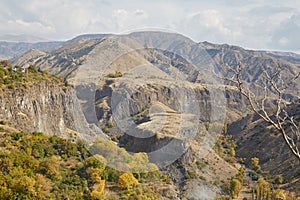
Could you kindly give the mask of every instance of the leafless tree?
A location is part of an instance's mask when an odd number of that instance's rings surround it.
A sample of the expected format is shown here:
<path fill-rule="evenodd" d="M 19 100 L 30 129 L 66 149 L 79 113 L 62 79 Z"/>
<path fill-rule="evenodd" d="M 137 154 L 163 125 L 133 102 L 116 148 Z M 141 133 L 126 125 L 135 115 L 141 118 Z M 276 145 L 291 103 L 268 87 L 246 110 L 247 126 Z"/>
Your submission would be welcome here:
<path fill-rule="evenodd" d="M 288 111 L 288 104 L 291 102 L 287 102 L 283 97 L 284 93 L 288 87 L 294 83 L 300 76 L 300 72 L 290 80 L 282 80 L 281 75 L 282 68 L 278 64 L 275 70 L 269 70 L 262 68 L 263 83 L 262 86 L 265 94 L 259 97 L 254 91 L 246 82 L 242 77 L 242 66 L 243 65 L 239 64 L 236 69 L 229 67 L 233 73 L 233 77 L 229 78 L 222 78 L 232 83 L 248 101 L 250 105 L 251 110 L 255 112 L 258 116 L 266 122 L 270 123 L 275 129 L 279 131 L 288 147 L 300 162 L 300 153 L 299 149 L 300 145 L 300 128 L 299 123 Z M 269 97 L 270 93 L 275 94 L 275 98 L 274 105 L 273 109 L 267 108 L 267 100 Z"/>

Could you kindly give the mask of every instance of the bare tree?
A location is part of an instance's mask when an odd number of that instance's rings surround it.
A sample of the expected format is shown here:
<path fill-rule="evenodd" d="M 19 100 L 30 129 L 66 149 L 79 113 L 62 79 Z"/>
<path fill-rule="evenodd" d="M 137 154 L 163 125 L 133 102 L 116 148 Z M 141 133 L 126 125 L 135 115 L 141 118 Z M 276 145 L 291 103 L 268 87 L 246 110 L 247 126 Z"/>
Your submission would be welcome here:
<path fill-rule="evenodd" d="M 248 101 L 250 105 L 251 110 L 255 112 L 258 116 L 266 122 L 270 123 L 274 128 L 280 132 L 285 142 L 291 151 L 296 157 L 300 162 L 300 153 L 299 149 L 300 145 L 300 132 L 299 121 L 295 120 L 294 116 L 288 113 L 288 104 L 291 102 L 287 102 L 283 97 L 284 93 L 288 87 L 294 83 L 300 76 L 300 72 L 290 80 L 282 80 L 281 75 L 282 68 L 277 64 L 275 71 L 264 69 L 262 66 L 262 75 L 263 81 L 262 87 L 264 91 L 264 95 L 259 97 L 254 91 L 246 82 L 242 77 L 242 65 L 238 64 L 237 69 L 230 67 L 234 75 L 230 78 L 222 78 L 232 83 Z M 267 100 L 271 92 L 275 97 L 274 105 L 273 109 L 268 109 L 266 105 Z"/>

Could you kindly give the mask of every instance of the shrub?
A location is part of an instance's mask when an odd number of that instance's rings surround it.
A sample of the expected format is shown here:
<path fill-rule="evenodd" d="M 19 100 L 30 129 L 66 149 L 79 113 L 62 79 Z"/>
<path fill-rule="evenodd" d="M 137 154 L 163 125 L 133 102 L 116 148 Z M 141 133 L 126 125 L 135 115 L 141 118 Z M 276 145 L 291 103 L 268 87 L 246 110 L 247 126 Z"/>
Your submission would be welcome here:
<path fill-rule="evenodd" d="M 280 175 L 276 175 L 278 176 L 275 176 L 273 183 L 276 184 L 282 184 L 284 181 L 283 177 Z"/>
<path fill-rule="evenodd" d="M 112 78 L 122 77 L 122 73 L 120 71 L 116 71 L 113 73 L 109 73 L 107 76 L 107 77 Z"/>
<path fill-rule="evenodd" d="M 134 177 L 132 173 L 128 172 L 127 172 L 123 174 L 119 177 L 119 178 L 118 182 L 121 188 L 126 189 L 128 190 L 132 188 L 136 185 L 138 185 L 138 180 Z"/>

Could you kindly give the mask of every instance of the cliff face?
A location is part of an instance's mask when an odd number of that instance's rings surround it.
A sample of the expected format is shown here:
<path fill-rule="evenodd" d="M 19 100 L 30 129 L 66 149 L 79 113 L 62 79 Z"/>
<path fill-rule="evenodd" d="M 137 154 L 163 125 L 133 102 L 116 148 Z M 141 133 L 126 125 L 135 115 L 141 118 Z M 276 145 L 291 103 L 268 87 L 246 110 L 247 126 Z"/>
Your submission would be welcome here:
<path fill-rule="evenodd" d="M 51 135 L 55 134 L 63 137 L 67 133 L 84 132 L 88 134 L 92 133 L 80 109 L 79 103 L 77 101 L 74 97 L 72 88 L 68 87 L 61 87 L 54 84 L 56 83 L 46 82 L 41 82 L 39 83 L 34 83 L 26 89 L 16 89 L 12 90 L 6 89 L 0 95 L 0 118 L 6 121 L 9 125 L 25 131 L 31 132 L 36 131 L 43 132 Z"/>

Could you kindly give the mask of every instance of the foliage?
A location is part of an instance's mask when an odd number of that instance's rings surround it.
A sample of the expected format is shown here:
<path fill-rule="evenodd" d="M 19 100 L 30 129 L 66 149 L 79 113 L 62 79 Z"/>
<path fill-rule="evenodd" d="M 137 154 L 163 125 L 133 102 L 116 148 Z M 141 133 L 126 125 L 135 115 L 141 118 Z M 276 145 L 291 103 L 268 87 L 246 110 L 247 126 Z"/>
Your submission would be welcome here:
<path fill-rule="evenodd" d="M 48 82 L 52 81 L 56 83 L 57 84 L 64 85 L 63 80 L 46 72 L 39 71 L 36 66 L 30 66 L 27 68 L 22 69 L 18 66 L 14 66 L 14 67 L 7 61 L 0 61 L 0 88 L 17 89 L 17 88 L 26 89 L 28 85 L 29 85 L 33 82 L 39 82 L 44 81 Z"/>
<path fill-rule="evenodd" d="M 159 176 L 159 172 L 151 170 L 147 173 L 125 173 L 120 176 L 120 172 L 109 166 L 106 159 L 100 154 L 93 156 L 87 152 L 82 141 L 78 141 L 76 144 L 68 140 L 63 139 L 56 136 L 48 136 L 38 132 L 30 133 L 23 132 L 9 133 L 4 132 L 1 136 L 0 141 L 1 150 L 0 155 L 0 199 L 109 199 L 159 199 L 157 186 L 146 187 L 135 177 L 139 177 L 148 184 Z M 142 165 L 158 170 L 156 166 L 152 164 L 147 164 L 148 160 L 147 154 L 140 153 L 135 156 L 127 158 L 128 162 L 140 169 Z M 107 148 L 117 153 L 121 152 L 126 155 L 122 150 Z M 107 189 L 106 185 L 114 186 L 108 188 Z"/>
<path fill-rule="evenodd" d="M 219 136 L 217 141 L 214 147 L 214 149 L 219 155 L 227 161 L 233 164 L 234 163 L 236 159 L 235 158 L 236 154 L 235 150 L 237 146 L 236 142 L 234 140 L 232 135 L 223 133 Z"/>
<path fill-rule="evenodd" d="M 255 157 L 251 158 L 252 169 L 253 168 L 257 168 L 259 165 L 259 158 Z"/>
<path fill-rule="evenodd" d="M 121 188 L 123 188 L 129 190 L 131 189 L 138 184 L 138 180 L 134 177 L 132 173 L 127 172 L 127 173 L 122 174 L 119 178 L 119 181 L 118 182 Z"/>
<path fill-rule="evenodd" d="M 242 184 L 239 180 L 234 178 L 234 179 L 231 180 L 229 187 L 230 196 L 233 198 L 236 197 L 238 197 L 240 192 L 242 188 Z"/>
<path fill-rule="evenodd" d="M 121 72 L 119 71 L 115 71 L 114 73 L 110 73 L 106 76 L 110 78 L 115 78 L 122 77 L 123 76 Z"/>

